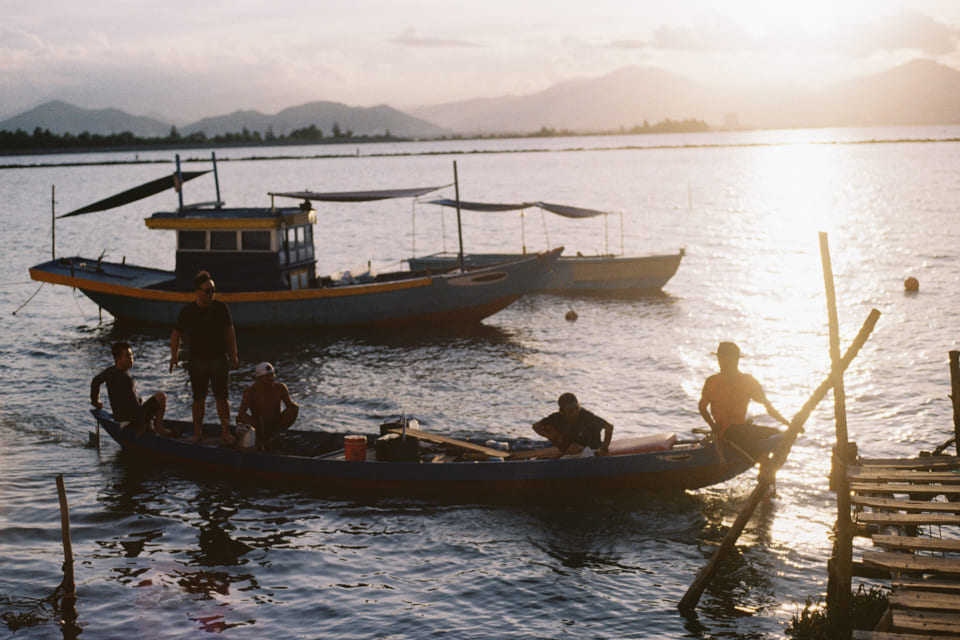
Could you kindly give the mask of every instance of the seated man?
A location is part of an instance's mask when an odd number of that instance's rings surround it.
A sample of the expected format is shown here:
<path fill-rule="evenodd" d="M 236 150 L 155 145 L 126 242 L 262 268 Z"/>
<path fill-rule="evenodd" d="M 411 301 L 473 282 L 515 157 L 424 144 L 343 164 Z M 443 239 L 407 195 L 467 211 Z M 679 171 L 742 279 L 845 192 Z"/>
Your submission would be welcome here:
<path fill-rule="evenodd" d="M 549 415 L 533 425 L 535 432 L 549 440 L 560 451 L 560 455 L 579 454 L 588 446 L 598 455 L 608 455 L 608 448 L 612 438 L 613 428 L 612 424 L 581 407 L 575 395 L 568 392 L 562 394 L 558 399 L 559 411 Z M 601 432 L 603 432 L 603 437 L 601 442 Z"/>
<path fill-rule="evenodd" d="M 270 442 L 279 436 L 294 423 L 299 413 L 299 405 L 293 402 L 286 384 L 276 382 L 275 370 L 269 362 L 261 362 L 255 369 L 256 381 L 244 391 L 236 423 L 250 425 L 256 430 L 258 447 L 264 450 Z"/>
<path fill-rule="evenodd" d="M 136 383 L 129 372 L 133 364 L 132 348 L 128 342 L 123 341 L 112 344 L 111 349 L 115 364 L 101 372 L 91 382 L 90 397 L 92 405 L 99 409 L 103 409 L 103 404 L 100 400 L 100 386 L 106 383 L 113 416 L 123 427 L 133 429 L 137 435 L 142 435 L 147 430 L 162 435 L 171 435 L 163 426 L 163 418 L 166 406 L 166 395 L 162 392 L 157 392 L 144 402 L 138 395 Z"/>
<path fill-rule="evenodd" d="M 703 387 L 698 411 L 717 437 L 740 442 L 765 438 L 777 433 L 776 429 L 752 424 L 747 418 L 746 413 L 750 402 L 754 401 L 763 405 L 770 416 L 789 427 L 790 423 L 772 405 L 759 382 L 754 377 L 739 370 L 740 349 L 737 344 L 730 342 L 721 342 L 716 353 L 720 372 L 707 378 Z"/>

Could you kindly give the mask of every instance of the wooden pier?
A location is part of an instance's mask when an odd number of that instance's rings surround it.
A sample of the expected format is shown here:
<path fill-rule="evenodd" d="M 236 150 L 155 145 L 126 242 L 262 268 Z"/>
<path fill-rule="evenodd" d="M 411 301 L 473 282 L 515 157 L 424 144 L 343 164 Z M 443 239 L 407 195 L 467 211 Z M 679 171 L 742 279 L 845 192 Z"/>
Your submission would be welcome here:
<path fill-rule="evenodd" d="M 860 640 L 918 640 L 922 638 L 960 638 L 960 459 L 956 456 L 926 456 L 912 459 L 859 459 L 847 468 L 855 536 L 872 540 L 872 550 L 863 550 L 861 562 L 852 564 L 853 574 L 874 579 L 890 578 L 890 592 L 887 612 L 874 631 L 854 631 L 853 638 Z"/>

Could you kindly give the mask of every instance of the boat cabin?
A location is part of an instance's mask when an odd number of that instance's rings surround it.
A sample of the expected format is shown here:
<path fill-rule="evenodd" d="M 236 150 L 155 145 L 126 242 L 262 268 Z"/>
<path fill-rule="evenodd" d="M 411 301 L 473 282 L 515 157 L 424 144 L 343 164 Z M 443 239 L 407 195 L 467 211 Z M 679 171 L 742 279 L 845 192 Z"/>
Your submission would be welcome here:
<path fill-rule="evenodd" d="M 313 232 L 317 214 L 308 200 L 298 207 L 276 208 L 220 208 L 200 205 L 173 212 L 157 212 L 144 221 L 149 229 L 173 230 L 177 232 L 177 244 L 174 289 L 184 291 L 193 291 L 193 278 L 201 269 L 210 272 L 221 291 L 282 290 L 308 288 L 316 285 L 316 263 Z"/>

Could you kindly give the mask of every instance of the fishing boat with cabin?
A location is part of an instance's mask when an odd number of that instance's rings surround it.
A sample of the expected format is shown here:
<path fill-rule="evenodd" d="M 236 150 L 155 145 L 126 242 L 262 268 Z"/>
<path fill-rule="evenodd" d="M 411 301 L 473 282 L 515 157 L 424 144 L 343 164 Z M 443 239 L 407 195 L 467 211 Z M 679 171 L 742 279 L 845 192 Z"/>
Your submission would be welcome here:
<path fill-rule="evenodd" d="M 630 494 L 646 491 L 684 491 L 722 483 L 746 471 L 775 451 L 782 439 L 782 433 L 736 447 L 710 437 L 681 440 L 673 432 L 613 440 L 606 456 L 556 457 L 558 451 L 547 443 L 528 439 L 486 440 L 459 439 L 423 431 L 416 421 L 403 418 L 380 425 L 377 432 L 355 435 L 319 430 L 288 430 L 267 453 L 262 453 L 241 433 L 236 433 L 237 441 L 248 446 L 221 445 L 219 425 L 204 425 L 204 437 L 197 443 L 190 442 L 193 422 L 165 420 L 163 425 L 174 435 L 170 437 L 124 429 L 104 409 L 92 409 L 99 427 L 103 427 L 129 457 L 138 462 L 167 467 L 183 467 L 216 474 L 218 478 L 253 479 L 322 489 L 334 494 L 392 495 L 500 500 L 532 495 L 568 497 L 575 494 Z"/>
<path fill-rule="evenodd" d="M 209 171 L 183 172 L 177 155 L 174 173 L 58 217 L 64 218 L 114 208 L 174 187 L 180 193 L 177 210 L 154 213 L 144 221 L 150 230 L 171 230 L 177 233 L 176 268 L 171 271 L 94 258 L 56 257 L 29 269 L 32 280 L 77 288 L 117 319 L 173 325 L 181 308 L 193 299 L 193 277 L 201 270 L 209 271 L 218 286 L 218 299 L 228 304 L 236 327 L 289 328 L 327 328 L 372 325 L 432 325 L 446 323 L 475 323 L 499 311 L 533 289 L 556 262 L 562 249 L 544 252 L 481 269 L 432 272 L 418 270 L 331 276 L 317 276 L 313 227 L 318 218 L 312 202 L 340 204 L 421 196 L 446 186 L 370 191 L 330 192 L 272 192 L 268 207 L 225 207 L 218 190 L 216 201 L 184 205 L 181 185 Z M 298 206 L 277 207 L 275 198 L 291 198 L 301 201 Z M 216 178 L 216 159 L 213 155 L 213 171 Z"/>
<path fill-rule="evenodd" d="M 607 240 L 608 218 L 611 212 L 546 202 L 496 203 L 461 201 L 457 199 L 434 199 L 426 202 L 443 207 L 466 211 L 485 213 L 519 211 L 521 220 L 522 253 L 472 253 L 461 255 L 444 251 L 420 257 L 413 257 L 406 260 L 412 270 L 428 269 L 437 272 L 445 272 L 459 267 L 478 268 L 520 259 L 527 255 L 524 223 L 525 209 L 535 208 L 569 219 L 584 219 L 603 216 L 605 229 L 605 245 L 603 253 L 585 255 L 579 252 L 573 255 L 561 255 L 553 269 L 548 272 L 537 286 L 537 291 L 558 294 L 586 294 L 641 295 L 659 292 L 675 274 L 686 251 L 681 248 L 677 253 L 630 256 L 623 255 L 623 216 L 620 212 L 621 253 L 615 254 L 610 252 Z"/>

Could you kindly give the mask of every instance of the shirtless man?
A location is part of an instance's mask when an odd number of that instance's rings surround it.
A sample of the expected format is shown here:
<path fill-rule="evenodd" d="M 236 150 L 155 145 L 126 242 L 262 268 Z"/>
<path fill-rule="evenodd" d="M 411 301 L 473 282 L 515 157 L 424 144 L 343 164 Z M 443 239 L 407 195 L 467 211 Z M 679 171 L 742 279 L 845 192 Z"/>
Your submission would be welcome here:
<path fill-rule="evenodd" d="M 253 426 L 257 433 L 257 444 L 263 450 L 273 440 L 292 425 L 299 415 L 299 405 L 293 402 L 286 384 L 276 382 L 276 375 L 273 366 L 267 362 L 261 362 L 255 368 L 256 382 L 247 388 L 243 395 L 236 423 Z"/>
<path fill-rule="evenodd" d="M 704 384 L 699 405 L 699 412 L 717 437 L 737 440 L 762 438 L 774 434 L 776 429 L 754 425 L 747 419 L 746 413 L 751 399 L 763 405 L 769 415 L 789 427 L 790 423 L 772 406 L 759 382 L 751 375 L 739 371 L 740 348 L 734 342 L 721 342 L 716 353 L 721 373 L 710 376 Z"/>

